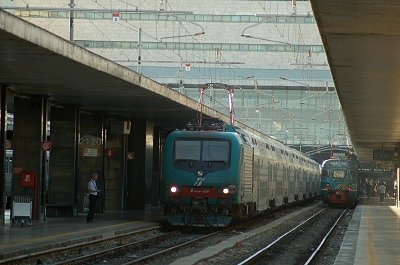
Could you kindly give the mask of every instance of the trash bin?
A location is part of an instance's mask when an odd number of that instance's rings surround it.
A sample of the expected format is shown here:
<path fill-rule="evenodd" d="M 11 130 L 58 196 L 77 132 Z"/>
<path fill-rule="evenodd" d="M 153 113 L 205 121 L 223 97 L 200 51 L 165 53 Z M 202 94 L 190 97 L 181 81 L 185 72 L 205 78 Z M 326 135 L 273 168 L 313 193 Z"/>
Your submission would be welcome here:
<path fill-rule="evenodd" d="M 19 224 L 22 226 L 27 225 L 31 225 L 32 223 L 32 201 L 30 196 L 13 196 L 11 214 L 11 222 L 12 226 L 15 224 Z"/>

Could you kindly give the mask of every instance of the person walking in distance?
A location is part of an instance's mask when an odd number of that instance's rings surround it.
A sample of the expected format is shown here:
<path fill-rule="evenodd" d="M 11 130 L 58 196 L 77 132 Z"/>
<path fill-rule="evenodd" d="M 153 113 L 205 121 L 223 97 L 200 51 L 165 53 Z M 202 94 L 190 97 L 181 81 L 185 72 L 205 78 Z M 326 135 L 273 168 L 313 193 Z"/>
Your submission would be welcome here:
<path fill-rule="evenodd" d="M 378 187 L 379 194 L 380 200 L 380 202 L 384 202 L 386 191 L 386 187 L 383 182 L 380 182 L 379 186 Z"/>
<path fill-rule="evenodd" d="M 87 217 L 87 222 L 93 222 L 94 213 L 97 205 L 98 195 L 99 191 L 100 192 L 102 191 L 97 188 L 97 184 L 96 181 L 98 177 L 98 175 L 97 173 L 93 173 L 91 176 L 89 181 L 88 182 L 89 203 L 89 211 Z"/>

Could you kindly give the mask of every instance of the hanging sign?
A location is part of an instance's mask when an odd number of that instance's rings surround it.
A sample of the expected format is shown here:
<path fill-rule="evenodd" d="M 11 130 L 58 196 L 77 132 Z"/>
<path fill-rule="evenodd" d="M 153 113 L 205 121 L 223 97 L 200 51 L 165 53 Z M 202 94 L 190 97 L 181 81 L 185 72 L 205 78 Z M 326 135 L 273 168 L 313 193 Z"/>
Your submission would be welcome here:
<path fill-rule="evenodd" d="M 112 14 L 112 18 L 113 22 L 118 22 L 120 18 L 120 13 L 118 12 L 113 12 Z"/>
<path fill-rule="evenodd" d="M 191 65 L 190 63 L 186 63 L 185 66 L 186 71 L 190 71 Z"/>

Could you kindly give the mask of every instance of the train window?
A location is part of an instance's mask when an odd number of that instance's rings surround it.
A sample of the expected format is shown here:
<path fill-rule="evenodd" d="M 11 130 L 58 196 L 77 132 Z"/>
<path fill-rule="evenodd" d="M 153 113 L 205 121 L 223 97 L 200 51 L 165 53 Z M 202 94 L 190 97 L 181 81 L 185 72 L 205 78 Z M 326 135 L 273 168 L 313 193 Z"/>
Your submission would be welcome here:
<path fill-rule="evenodd" d="M 202 158 L 203 161 L 212 162 L 228 162 L 230 153 L 229 146 L 229 142 L 225 141 L 203 141 L 203 145 Z"/>
<path fill-rule="evenodd" d="M 201 141 L 189 140 L 178 140 L 176 141 L 175 142 L 175 150 L 174 157 L 175 161 L 182 160 L 193 160 L 200 161 L 201 147 Z"/>
<path fill-rule="evenodd" d="M 332 174 L 333 178 L 337 179 L 341 179 L 345 178 L 346 172 L 342 170 L 333 170 Z"/>

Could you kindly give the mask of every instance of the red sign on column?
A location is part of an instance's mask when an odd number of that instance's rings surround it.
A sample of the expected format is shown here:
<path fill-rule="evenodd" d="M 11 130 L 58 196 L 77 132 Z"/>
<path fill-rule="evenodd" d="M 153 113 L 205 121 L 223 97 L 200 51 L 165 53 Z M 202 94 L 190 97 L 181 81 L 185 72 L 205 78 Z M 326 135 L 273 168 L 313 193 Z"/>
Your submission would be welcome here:
<path fill-rule="evenodd" d="M 51 149 L 51 141 L 42 141 L 42 151 L 50 151 Z"/>
<path fill-rule="evenodd" d="M 36 173 L 32 172 L 22 172 L 21 175 L 21 187 L 29 187 L 31 188 L 35 186 L 36 178 Z"/>

